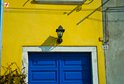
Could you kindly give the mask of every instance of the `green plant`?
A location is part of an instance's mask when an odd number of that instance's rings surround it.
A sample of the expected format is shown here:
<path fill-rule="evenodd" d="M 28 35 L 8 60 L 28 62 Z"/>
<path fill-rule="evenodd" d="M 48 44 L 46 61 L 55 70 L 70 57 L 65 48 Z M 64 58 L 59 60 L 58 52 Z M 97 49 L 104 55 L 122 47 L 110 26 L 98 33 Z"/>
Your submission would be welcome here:
<path fill-rule="evenodd" d="M 25 67 L 24 66 L 22 70 L 19 69 L 19 68 L 15 62 L 14 62 L 12 63 L 6 67 L 2 66 L 0 68 L 3 68 L 5 71 L 3 75 L 0 75 L 0 84 L 26 84 L 25 80 L 26 76 L 25 72 L 24 72 L 22 72 L 23 69 L 25 71 Z M 16 67 L 17 68 L 13 70 L 12 67 L 14 64 Z"/>

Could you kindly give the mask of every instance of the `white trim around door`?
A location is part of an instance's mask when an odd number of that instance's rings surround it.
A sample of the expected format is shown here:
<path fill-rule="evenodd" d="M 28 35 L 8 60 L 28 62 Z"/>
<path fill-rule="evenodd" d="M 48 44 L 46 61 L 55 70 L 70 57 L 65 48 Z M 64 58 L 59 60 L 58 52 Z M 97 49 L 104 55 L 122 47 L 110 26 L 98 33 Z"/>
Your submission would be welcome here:
<path fill-rule="evenodd" d="M 98 73 L 97 58 L 97 51 L 96 47 L 58 47 L 44 46 L 40 47 L 42 46 L 38 47 L 23 47 L 23 55 L 22 60 L 23 64 L 22 62 L 23 66 L 24 68 L 25 66 L 25 71 L 27 75 L 26 80 L 27 84 L 28 82 L 28 52 L 91 52 L 92 54 L 91 53 L 92 59 L 92 72 L 93 80 L 93 84 L 98 84 Z"/>

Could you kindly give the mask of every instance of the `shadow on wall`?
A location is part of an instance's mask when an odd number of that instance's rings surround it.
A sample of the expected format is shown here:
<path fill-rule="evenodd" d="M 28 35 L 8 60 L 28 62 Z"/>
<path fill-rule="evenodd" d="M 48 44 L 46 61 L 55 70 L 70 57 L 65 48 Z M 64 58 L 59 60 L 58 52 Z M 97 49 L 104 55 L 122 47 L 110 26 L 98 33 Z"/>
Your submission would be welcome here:
<path fill-rule="evenodd" d="M 40 45 L 43 46 L 48 46 L 46 47 L 38 47 L 42 49 L 42 51 L 47 51 L 51 50 L 57 46 L 58 46 L 57 42 L 57 38 L 52 36 L 50 36 L 43 42 L 44 43 Z"/>

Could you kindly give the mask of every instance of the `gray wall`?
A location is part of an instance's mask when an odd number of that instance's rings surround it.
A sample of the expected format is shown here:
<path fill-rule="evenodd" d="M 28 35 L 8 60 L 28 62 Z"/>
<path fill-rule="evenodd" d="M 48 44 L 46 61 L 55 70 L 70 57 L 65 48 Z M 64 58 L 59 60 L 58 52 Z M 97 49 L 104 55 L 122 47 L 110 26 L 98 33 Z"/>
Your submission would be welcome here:
<path fill-rule="evenodd" d="M 109 38 L 108 49 L 105 50 L 106 62 L 106 66 L 107 80 L 107 84 L 124 84 L 124 12 L 122 13 L 118 12 L 120 13 L 111 13 L 107 14 L 108 16 L 108 20 L 109 20 L 107 28 L 108 28 L 109 32 Z"/>
<path fill-rule="evenodd" d="M 124 7 L 120 7 L 122 8 L 113 8 L 113 10 L 110 10 L 109 9 L 107 13 L 106 14 L 107 20 L 107 24 L 105 25 L 108 31 L 106 32 L 109 33 L 109 42 L 107 43 L 108 45 L 108 49 L 105 49 L 106 66 L 106 72 L 107 84 L 124 84 Z M 107 3 L 104 7 L 104 9 L 108 7 L 115 7 L 124 6 L 124 0 L 109 0 L 111 1 Z M 115 12 L 111 12 L 114 10 L 114 11 L 117 11 Z M 104 1 L 106 0 L 102 0 Z M 105 18 L 105 15 L 104 16 Z"/>

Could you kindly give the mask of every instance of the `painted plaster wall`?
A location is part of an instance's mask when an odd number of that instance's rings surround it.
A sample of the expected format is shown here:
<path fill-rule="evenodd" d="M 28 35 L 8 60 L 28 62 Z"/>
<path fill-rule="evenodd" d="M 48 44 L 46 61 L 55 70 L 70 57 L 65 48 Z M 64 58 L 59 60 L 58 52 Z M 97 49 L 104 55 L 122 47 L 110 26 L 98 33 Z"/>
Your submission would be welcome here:
<path fill-rule="evenodd" d="M 114 7 L 113 9 L 117 12 L 108 12 L 113 10 L 108 10 L 107 14 L 108 22 L 106 26 L 106 28 L 107 28 L 109 32 L 109 36 L 108 49 L 105 50 L 106 66 L 106 72 L 107 84 L 124 84 L 124 31 L 123 33 L 124 29 L 124 3 L 123 5 L 124 1 L 124 0 L 112 0 L 107 4 L 105 4 L 107 5 L 103 7 L 105 8 L 110 7 Z M 119 8 L 120 7 L 122 8 Z M 119 11 L 121 12 L 118 12 Z"/>
<path fill-rule="evenodd" d="M 12 62 L 16 62 L 21 69 L 22 63 L 22 47 L 25 46 L 95 46 L 97 47 L 98 61 L 99 81 L 100 84 L 106 84 L 105 75 L 104 61 L 104 57 L 102 45 L 102 42 L 99 41 L 99 38 L 103 38 L 102 12 L 98 11 L 97 11 L 91 16 L 79 25 L 76 25 L 79 21 L 85 17 L 95 9 L 101 5 L 101 0 L 95 0 L 91 3 L 89 4 L 85 4 L 82 6 L 82 10 L 78 12 L 75 11 L 69 15 L 66 14 L 76 7 L 76 5 L 70 5 L 72 6 L 66 5 L 46 5 L 36 4 L 32 4 L 30 0 L 26 3 L 26 0 L 4 0 L 4 2 L 8 2 L 9 3 L 9 7 L 8 8 L 4 8 L 3 27 L 3 31 L 2 50 L 2 66 L 6 66 Z M 57 29 L 59 25 L 62 25 L 65 30 L 63 37 L 63 41 L 60 45 L 56 44 L 57 35 L 55 30 Z M 98 19 L 102 21 L 93 20 Z"/>
<path fill-rule="evenodd" d="M 124 40 L 123 41 L 124 36 L 123 29 L 124 24 L 123 26 L 124 22 L 123 21 L 124 19 L 123 14 L 124 16 L 124 12 L 121 12 L 117 13 L 110 13 L 108 14 L 109 18 L 109 20 L 111 20 L 114 22 L 110 22 L 108 26 L 110 32 L 110 36 L 109 47 L 106 51 L 105 49 L 106 62 L 106 66 L 107 80 L 107 84 L 120 84 L 124 83 L 124 71 L 123 73 L 124 67 L 123 68 L 124 64 L 124 53 L 123 55 L 124 49 L 124 44 L 123 46 Z M 116 23 L 116 20 L 120 20 L 118 21 Z"/>

